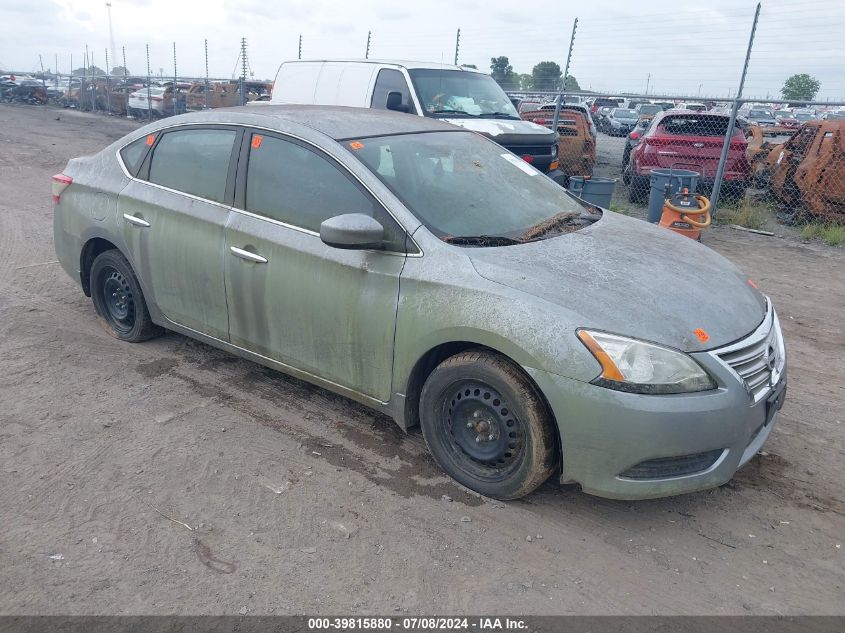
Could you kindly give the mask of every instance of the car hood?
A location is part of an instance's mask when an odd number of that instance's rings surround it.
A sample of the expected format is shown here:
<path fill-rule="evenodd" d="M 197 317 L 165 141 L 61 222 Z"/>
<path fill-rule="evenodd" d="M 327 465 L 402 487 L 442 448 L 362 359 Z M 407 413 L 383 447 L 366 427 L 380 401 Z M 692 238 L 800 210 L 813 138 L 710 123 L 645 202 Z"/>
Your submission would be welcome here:
<path fill-rule="evenodd" d="M 469 257 L 478 274 L 489 280 L 529 294 L 560 306 L 568 325 L 603 330 L 654 342 L 689 352 L 717 348 L 742 338 L 754 330 L 765 317 L 766 298 L 750 285 L 747 277 L 727 259 L 690 239 L 643 221 L 605 211 L 602 219 L 595 224 L 565 235 L 514 246 L 467 249 Z"/>
<path fill-rule="evenodd" d="M 512 137 L 516 136 L 523 137 L 528 136 L 537 137 L 538 141 L 554 138 L 554 132 L 543 126 L 528 121 L 512 119 L 480 119 L 458 118 L 443 119 L 452 124 L 468 130 L 480 133 L 498 142 L 502 142 L 503 137 Z"/>

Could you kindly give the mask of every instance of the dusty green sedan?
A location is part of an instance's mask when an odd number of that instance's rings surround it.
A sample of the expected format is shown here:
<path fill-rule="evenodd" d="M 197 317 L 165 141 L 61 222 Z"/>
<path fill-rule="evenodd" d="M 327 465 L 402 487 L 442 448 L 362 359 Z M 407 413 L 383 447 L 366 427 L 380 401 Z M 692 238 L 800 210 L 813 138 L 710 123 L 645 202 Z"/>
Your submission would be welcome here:
<path fill-rule="evenodd" d="M 92 299 L 96 313 L 116 339 L 137 343 L 170 329 L 319 385 L 386 412 L 405 430 L 419 424 L 434 458 L 456 481 L 485 495 L 509 500 L 530 493 L 553 473 L 595 495 L 643 499 L 722 485 L 759 450 L 773 428 L 786 391 L 786 355 L 777 316 L 770 301 L 731 263 L 704 246 L 644 222 L 581 203 L 528 164 L 482 136 L 434 120 L 375 110 L 319 107 L 267 106 L 182 115 L 142 128 L 92 156 L 73 159 L 53 181 L 55 248 L 63 267 Z"/>

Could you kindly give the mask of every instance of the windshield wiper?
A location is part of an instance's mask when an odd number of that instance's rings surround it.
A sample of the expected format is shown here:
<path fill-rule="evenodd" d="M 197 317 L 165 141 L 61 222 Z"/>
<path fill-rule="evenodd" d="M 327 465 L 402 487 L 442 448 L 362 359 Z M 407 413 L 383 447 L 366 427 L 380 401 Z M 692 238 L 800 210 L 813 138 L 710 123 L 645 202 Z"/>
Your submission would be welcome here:
<path fill-rule="evenodd" d="M 450 109 L 436 109 L 434 110 L 430 110 L 431 114 L 458 114 L 468 116 L 479 116 L 477 115 L 473 115 L 467 112 L 462 110 Z"/>
<path fill-rule="evenodd" d="M 445 242 L 452 244 L 470 246 L 506 246 L 520 244 L 524 242 L 522 240 L 498 235 L 480 235 L 452 236 L 448 235 L 441 238 Z"/>
<path fill-rule="evenodd" d="M 586 223 L 591 223 L 598 220 L 601 216 L 587 213 L 567 212 L 561 212 L 529 228 L 520 236 L 520 240 L 525 241 L 532 241 L 553 232 L 566 233 L 575 231 Z"/>
<path fill-rule="evenodd" d="M 509 113 L 501 112 L 490 112 L 488 113 L 482 113 L 476 116 L 483 118 L 505 118 L 517 120 L 520 120 L 520 117 L 514 115 Z"/>

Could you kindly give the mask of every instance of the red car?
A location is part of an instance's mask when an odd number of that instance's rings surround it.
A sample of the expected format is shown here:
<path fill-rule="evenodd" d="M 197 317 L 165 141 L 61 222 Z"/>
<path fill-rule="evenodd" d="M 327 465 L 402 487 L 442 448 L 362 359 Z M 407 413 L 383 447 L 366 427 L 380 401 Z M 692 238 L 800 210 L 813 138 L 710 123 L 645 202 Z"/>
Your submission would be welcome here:
<path fill-rule="evenodd" d="M 715 178 L 721 151 L 729 123 L 729 115 L 689 111 L 670 110 L 658 114 L 636 147 L 632 149 L 630 158 L 624 170 L 623 181 L 629 185 L 629 195 L 632 202 L 643 201 L 648 195 L 651 169 L 686 169 L 700 173 L 698 191 L 711 188 Z M 744 193 L 751 173 L 746 154 L 747 141 L 739 128 L 735 126 L 730 145 L 722 190 L 726 194 L 741 197 Z"/>

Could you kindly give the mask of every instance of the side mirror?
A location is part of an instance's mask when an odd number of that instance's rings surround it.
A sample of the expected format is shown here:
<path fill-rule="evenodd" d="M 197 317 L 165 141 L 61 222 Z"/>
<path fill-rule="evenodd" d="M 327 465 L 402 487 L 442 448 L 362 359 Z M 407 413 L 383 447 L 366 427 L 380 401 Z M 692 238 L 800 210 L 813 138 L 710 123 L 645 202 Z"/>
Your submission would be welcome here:
<path fill-rule="evenodd" d="M 403 103 L 402 93 L 395 91 L 388 92 L 386 103 L 386 109 L 406 113 L 410 113 L 410 106 Z"/>
<path fill-rule="evenodd" d="M 384 228 L 378 221 L 368 215 L 356 213 L 335 216 L 322 222 L 320 226 L 320 239 L 329 246 L 342 249 L 369 249 L 380 248 L 384 235 Z"/>

